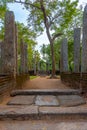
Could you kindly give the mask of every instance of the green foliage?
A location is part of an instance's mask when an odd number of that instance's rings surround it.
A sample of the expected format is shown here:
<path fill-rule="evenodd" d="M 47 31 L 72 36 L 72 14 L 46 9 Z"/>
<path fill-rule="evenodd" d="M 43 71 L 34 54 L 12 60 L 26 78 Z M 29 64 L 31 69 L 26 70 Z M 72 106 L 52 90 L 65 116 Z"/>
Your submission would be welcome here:
<path fill-rule="evenodd" d="M 36 70 L 38 70 L 38 64 L 40 60 L 40 54 L 36 49 L 33 53 L 33 66 L 36 65 Z"/>
<path fill-rule="evenodd" d="M 83 12 L 79 9 L 76 9 L 76 13 L 75 14 L 71 20 L 71 22 L 67 25 L 69 26 L 64 27 L 66 26 L 61 26 L 59 30 L 57 31 L 62 30 L 63 30 L 63 36 L 56 40 L 54 44 L 55 59 L 56 64 L 58 65 L 60 58 L 60 53 L 61 41 L 63 37 L 67 37 L 68 41 L 68 53 L 69 65 L 69 69 L 72 70 L 73 68 L 73 44 L 74 40 L 73 42 L 74 39 L 73 38 L 74 28 L 81 27 L 82 27 L 82 20 L 83 14 L 82 16 Z M 45 57 L 42 58 L 46 61 L 50 61 L 48 62 L 51 63 L 51 56 L 50 45 L 48 44 L 49 45 L 45 45 L 45 47 L 41 46 L 41 52 L 42 56 L 44 51 L 45 53 Z M 56 69 L 58 67 L 57 65 Z"/>
<path fill-rule="evenodd" d="M 23 40 L 28 46 L 28 63 L 29 69 L 33 68 L 33 58 L 35 50 L 34 48 L 36 47 L 34 46 L 38 43 L 35 42 L 36 34 L 34 31 L 32 31 L 26 26 L 22 23 L 18 23 L 17 21 L 18 35 L 18 64 L 20 64 L 20 43 L 22 39 L 23 39 Z M 8 9 L 7 6 L 7 2 L 11 2 L 11 0 L 4 0 L 2 1 L 0 0 L 0 13 L 1 11 L 0 20 L 0 26 L 1 24 L 0 33 L 0 41 L 3 41 L 4 39 L 4 31 L 5 33 L 4 28 L 4 22 L 5 14 Z"/>
<path fill-rule="evenodd" d="M 60 31 L 63 34 L 60 39 L 56 39 L 53 46 L 54 46 L 55 58 L 56 64 L 58 64 L 60 55 L 60 50 L 61 40 L 63 37 L 67 37 L 68 38 L 69 52 L 69 66 L 71 66 L 73 59 L 73 29 L 76 27 L 81 27 L 82 23 L 82 11 L 79 9 L 77 9 L 78 0 L 70 1 L 72 0 L 43 0 L 43 7 L 44 5 L 46 15 L 45 16 L 47 19 L 49 27 L 48 30 L 50 33 L 51 39 L 52 39 L 54 35 L 59 33 Z M 44 21 L 44 16 L 42 11 L 41 8 L 40 0 L 21 0 L 23 2 L 25 2 L 24 7 L 29 11 L 28 20 L 27 18 L 28 22 L 29 29 L 22 24 L 17 23 L 18 25 L 18 32 L 19 36 L 18 41 L 19 41 L 19 43 L 22 38 L 26 44 L 27 42 L 28 46 L 28 51 L 29 65 L 31 69 L 34 61 L 34 56 L 36 52 L 35 53 L 34 48 L 36 44 L 35 39 L 34 39 L 36 36 L 35 32 L 37 32 L 40 34 L 44 31 L 45 27 L 46 27 Z M 48 62 L 51 63 L 52 57 L 50 47 L 50 45 L 45 46 L 43 45 L 41 49 L 41 51 L 43 55 L 43 59 Z M 0 21 L 3 21 L 4 17 L 3 17 L 7 9 L 7 2 L 12 2 L 15 0 L 0 0 L 0 11 L 2 12 L 0 17 Z M 3 40 L 4 29 L 2 28 L 0 32 L 2 32 L 0 35 L 0 39 L 2 38 Z M 39 58 L 36 59 L 41 59 L 40 58 L 40 55 Z M 17 1 L 21 2 L 20 1 L 20 0 Z M 38 61 L 40 60 L 36 60 Z"/>
<path fill-rule="evenodd" d="M 52 0 L 44 0 L 43 2 L 43 6 L 45 11 L 44 12 L 46 13 L 43 13 L 41 4 L 42 0 L 35 0 L 32 2 L 31 0 L 27 0 L 27 2 L 29 2 L 33 4 L 33 6 L 29 5 L 31 4 L 25 5 L 26 8 L 29 12 L 28 22 L 29 28 L 31 25 L 31 28 L 37 32 L 41 33 L 44 29 L 45 27 L 46 29 L 47 35 L 51 46 L 52 44 L 52 38 L 57 34 L 61 32 L 62 32 L 63 36 L 60 38 L 67 36 L 65 35 L 69 34 L 68 38 L 69 42 L 69 47 L 72 51 L 72 39 L 71 41 L 69 40 L 73 38 L 71 38 L 73 33 L 72 32 L 73 27 L 78 27 L 79 24 L 80 26 L 81 20 L 81 15 L 80 10 L 77 9 L 78 0 L 70 1 L 72 0 Z M 53 41 L 54 45 L 54 52 L 55 54 L 53 57 L 52 52 L 53 50 L 50 51 L 50 46 L 48 45 L 45 49 L 44 45 L 42 48 L 41 51 L 45 56 L 44 51 L 46 51 L 47 49 L 46 56 L 45 60 L 52 62 L 51 61 L 51 59 L 54 63 L 53 59 L 54 56 L 55 57 L 55 60 L 58 64 L 59 54 L 59 53 L 57 49 L 61 50 L 60 49 L 60 43 L 57 39 L 57 44 L 56 41 Z M 71 51 L 69 54 L 69 62 L 71 65 L 72 56 Z M 48 28 L 46 26 L 47 24 Z M 44 56 L 43 57 L 44 59 Z"/>
<path fill-rule="evenodd" d="M 5 12 L 7 11 L 7 7 L 6 0 L 0 0 L 0 13 L 1 11 L 0 16 L 0 23 L 4 20 Z"/>
<path fill-rule="evenodd" d="M 17 23 L 18 31 L 18 41 L 19 45 L 18 43 L 19 47 L 18 46 L 19 50 L 19 56 L 20 54 L 20 44 L 22 39 L 24 42 L 25 43 L 28 45 L 28 67 L 29 69 L 33 69 L 33 64 L 34 54 L 36 57 L 37 63 L 40 57 L 40 55 L 38 51 L 35 51 L 35 46 L 38 44 L 35 42 L 36 34 L 34 32 L 27 28 L 29 27 L 26 26 L 22 23 Z"/>
<path fill-rule="evenodd" d="M 0 41 L 3 41 L 4 39 L 4 28 L 5 27 L 1 26 L 0 33 Z"/>
<path fill-rule="evenodd" d="M 55 61 L 56 69 L 58 69 L 60 57 L 60 48 L 61 42 L 61 38 L 57 40 L 56 40 L 54 44 L 54 49 L 55 57 Z M 46 62 L 52 65 L 51 55 L 50 44 L 47 45 L 46 44 L 44 48 L 42 45 L 41 50 L 42 55 L 43 53 L 44 51 L 44 57 L 43 58 L 44 62 Z M 44 45 L 44 44 L 43 43 L 43 45 Z M 50 69 L 51 69 L 51 68 L 50 67 Z"/>
<path fill-rule="evenodd" d="M 73 15 L 77 14 L 76 13 L 77 8 L 76 10 L 77 5 L 78 1 L 78 0 L 73 1 L 69 0 L 61 0 L 63 1 L 57 0 L 53 0 L 53 1 L 51 0 L 47 1 L 49 0 L 44 0 L 44 2 L 43 3 L 46 10 L 46 16 L 48 20 L 51 32 L 53 29 L 54 31 L 53 35 L 54 34 L 57 32 L 58 32 L 58 29 L 60 32 L 60 28 L 62 28 L 67 27 L 70 22 L 72 21 Z M 28 23 L 29 27 L 32 26 L 31 28 L 36 31 L 38 32 L 42 32 L 43 31 L 45 27 L 44 25 L 44 21 L 43 12 L 38 8 L 41 8 L 40 1 L 36 0 L 35 0 L 32 2 L 31 0 L 27 0 L 27 2 L 31 3 L 35 6 L 32 6 L 28 4 L 25 5 L 26 9 L 30 11 L 29 12 Z"/>
<path fill-rule="evenodd" d="M 37 78 L 37 76 L 30 76 L 30 80 Z"/>

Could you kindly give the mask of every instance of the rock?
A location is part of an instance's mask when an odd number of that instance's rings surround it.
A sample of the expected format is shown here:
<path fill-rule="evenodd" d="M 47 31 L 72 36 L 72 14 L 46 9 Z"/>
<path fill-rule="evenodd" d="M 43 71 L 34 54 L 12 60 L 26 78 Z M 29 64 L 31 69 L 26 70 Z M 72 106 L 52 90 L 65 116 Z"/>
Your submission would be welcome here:
<path fill-rule="evenodd" d="M 12 119 L 13 120 L 14 119 L 18 120 L 33 119 L 38 117 L 38 107 L 36 106 L 30 105 L 32 106 L 0 106 L 0 120 Z"/>
<path fill-rule="evenodd" d="M 34 104 L 34 102 L 35 96 L 16 96 L 12 98 L 11 101 L 10 101 L 6 104 L 11 105 L 30 105 Z"/>
<path fill-rule="evenodd" d="M 50 95 L 44 96 L 45 95 L 41 96 L 37 96 L 35 102 L 36 105 L 43 106 L 59 106 L 59 103 L 57 99 L 56 100 L 56 96 L 48 96 Z"/>
<path fill-rule="evenodd" d="M 57 96 L 58 100 L 60 104 L 60 106 L 67 106 L 65 107 L 75 106 L 79 105 L 84 104 L 86 103 L 84 99 L 81 97 L 77 95 L 64 95 L 60 96 Z"/>
<path fill-rule="evenodd" d="M 49 115 L 49 114 L 53 115 L 54 113 L 55 116 L 60 115 L 79 115 L 79 116 L 83 115 L 87 116 L 87 108 L 85 107 L 39 107 L 39 113 L 41 114 L 45 114 Z"/>

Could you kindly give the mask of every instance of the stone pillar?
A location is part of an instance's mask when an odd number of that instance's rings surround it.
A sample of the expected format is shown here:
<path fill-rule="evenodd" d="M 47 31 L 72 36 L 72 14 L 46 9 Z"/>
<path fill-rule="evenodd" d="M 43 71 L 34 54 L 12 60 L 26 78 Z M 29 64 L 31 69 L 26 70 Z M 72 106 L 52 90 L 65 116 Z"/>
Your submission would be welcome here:
<path fill-rule="evenodd" d="M 3 51 L 2 58 L 2 73 L 6 74 L 10 74 L 15 76 L 16 74 L 16 57 L 15 48 L 16 50 L 15 45 L 15 24 L 14 15 L 12 11 L 8 11 L 7 13 L 6 11 L 5 20 L 5 37 L 4 42 L 3 49 L 2 53 Z"/>
<path fill-rule="evenodd" d="M 48 73 L 48 62 L 46 62 L 46 70 Z"/>
<path fill-rule="evenodd" d="M 67 39 L 65 38 L 62 40 L 61 49 L 60 62 L 60 72 L 67 72 L 68 70 L 68 46 Z"/>
<path fill-rule="evenodd" d="M 34 57 L 34 65 L 33 63 L 34 70 L 34 74 L 35 76 L 37 72 L 36 67 L 36 57 Z"/>
<path fill-rule="evenodd" d="M 87 72 L 87 6 L 86 4 L 83 14 L 83 33 L 82 46 L 82 59 L 81 68 L 81 72 Z"/>
<path fill-rule="evenodd" d="M 80 35 L 81 29 L 79 28 L 75 28 L 74 31 L 74 72 L 79 72 L 80 66 Z"/>
<path fill-rule="evenodd" d="M 15 46 L 16 50 L 15 48 L 16 52 L 15 51 L 16 54 L 16 73 L 18 74 L 19 73 L 18 64 L 18 29 L 16 23 L 15 24 L 15 44 L 16 48 Z"/>
<path fill-rule="evenodd" d="M 3 42 L 1 40 L 0 42 L 0 75 L 2 72 L 2 46 Z"/>
<path fill-rule="evenodd" d="M 20 54 L 21 58 L 20 69 L 21 73 L 27 73 L 28 69 L 27 71 L 27 46 L 23 41 L 22 39 L 20 46 Z"/>
<path fill-rule="evenodd" d="M 27 44 L 24 44 L 24 51 L 25 55 L 24 53 L 25 57 L 25 73 L 28 73 L 28 54 L 27 50 L 28 48 Z"/>
<path fill-rule="evenodd" d="M 38 71 L 40 71 L 40 60 L 38 63 Z"/>
<path fill-rule="evenodd" d="M 23 40 L 21 40 L 20 47 L 20 58 L 21 56 L 20 61 L 20 69 L 21 73 L 25 73 L 25 66 L 24 62 L 25 64 L 24 51 L 24 44 Z"/>
<path fill-rule="evenodd" d="M 1 74 L 3 74 L 3 64 L 4 58 L 3 60 L 4 54 L 4 42 L 0 42 L 1 46 Z"/>

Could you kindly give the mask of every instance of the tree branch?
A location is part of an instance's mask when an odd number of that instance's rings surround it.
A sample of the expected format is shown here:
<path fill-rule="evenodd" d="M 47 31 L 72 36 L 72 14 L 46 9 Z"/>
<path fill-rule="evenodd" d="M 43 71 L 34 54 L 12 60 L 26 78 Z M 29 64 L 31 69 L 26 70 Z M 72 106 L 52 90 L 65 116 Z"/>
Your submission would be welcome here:
<path fill-rule="evenodd" d="M 51 19 L 50 17 L 50 27 L 53 23 L 54 25 L 54 20 L 58 18 L 60 15 L 61 14 L 57 14 Z"/>
<path fill-rule="evenodd" d="M 58 33 L 54 35 L 52 39 L 53 41 L 58 37 L 64 34 L 62 33 Z"/>
<path fill-rule="evenodd" d="M 41 10 L 41 8 L 29 2 L 24 2 L 20 0 L 19 1 L 15 0 L 14 1 L 15 3 L 19 3 L 27 5 L 29 5 L 38 9 Z"/>
<path fill-rule="evenodd" d="M 52 39 L 49 31 L 49 22 L 47 17 L 45 8 L 43 2 L 43 0 L 40 0 L 41 10 L 43 12 L 44 22 L 46 29 L 46 31 L 48 38 L 50 42 L 51 43 L 52 43 Z"/>

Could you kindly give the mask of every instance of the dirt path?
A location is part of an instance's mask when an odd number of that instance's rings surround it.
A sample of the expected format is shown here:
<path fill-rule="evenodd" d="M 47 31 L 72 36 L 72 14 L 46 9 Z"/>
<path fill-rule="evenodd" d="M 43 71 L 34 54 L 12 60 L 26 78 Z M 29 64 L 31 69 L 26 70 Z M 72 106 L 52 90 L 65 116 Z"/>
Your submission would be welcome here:
<path fill-rule="evenodd" d="M 23 89 L 67 89 L 68 87 L 63 84 L 60 79 L 61 78 L 57 79 L 49 79 L 49 77 L 37 77 L 37 78 L 30 80 L 29 80 L 23 85 Z M 8 97 L 2 100 L 4 101 L 1 103 L 0 102 L 0 106 L 3 105 L 7 104 L 8 101 L 11 100 L 11 97 Z"/>
<path fill-rule="evenodd" d="M 23 88 L 26 89 L 62 89 L 69 88 L 63 84 L 60 79 L 50 79 L 47 77 L 38 77 L 32 80 L 30 80 L 25 83 Z"/>

